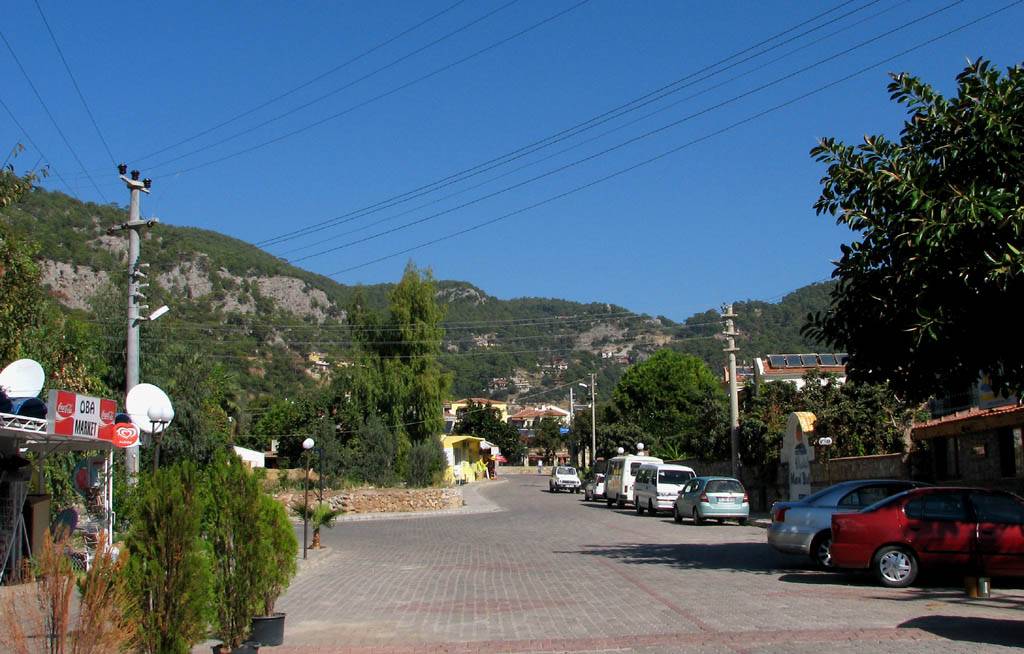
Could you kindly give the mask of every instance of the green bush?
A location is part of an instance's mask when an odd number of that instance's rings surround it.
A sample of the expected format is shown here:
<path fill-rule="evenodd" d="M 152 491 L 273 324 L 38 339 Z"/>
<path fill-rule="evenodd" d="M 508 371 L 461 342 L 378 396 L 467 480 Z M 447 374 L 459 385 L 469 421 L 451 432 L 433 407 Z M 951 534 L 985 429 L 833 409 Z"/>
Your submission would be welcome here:
<path fill-rule="evenodd" d="M 140 610 L 139 646 L 141 651 L 151 654 L 188 654 L 192 646 L 205 638 L 212 614 L 211 577 L 211 555 L 202 538 L 202 519 L 207 503 L 205 488 L 196 465 L 183 462 L 142 477 L 131 507 L 130 529 L 125 538 L 128 560 L 126 571 L 130 589 Z"/>
<path fill-rule="evenodd" d="M 264 540 L 269 547 L 271 555 L 264 560 L 266 568 L 262 576 L 261 590 L 263 615 L 274 615 L 274 606 L 279 596 L 288 586 L 297 569 L 298 542 L 284 506 L 266 493 L 260 495 L 258 520 Z"/>
<path fill-rule="evenodd" d="M 433 438 L 429 438 L 412 445 L 409 454 L 409 460 L 406 481 L 410 487 L 424 487 L 440 483 L 446 464 L 446 459 L 440 440 Z"/>
<path fill-rule="evenodd" d="M 205 524 L 206 536 L 214 554 L 213 587 L 217 598 L 216 633 L 229 648 L 238 648 L 250 632 L 251 618 L 263 612 L 264 576 L 274 555 L 271 544 L 265 538 L 258 516 L 263 495 L 256 478 L 234 453 L 218 452 L 206 470 L 210 497 Z"/>

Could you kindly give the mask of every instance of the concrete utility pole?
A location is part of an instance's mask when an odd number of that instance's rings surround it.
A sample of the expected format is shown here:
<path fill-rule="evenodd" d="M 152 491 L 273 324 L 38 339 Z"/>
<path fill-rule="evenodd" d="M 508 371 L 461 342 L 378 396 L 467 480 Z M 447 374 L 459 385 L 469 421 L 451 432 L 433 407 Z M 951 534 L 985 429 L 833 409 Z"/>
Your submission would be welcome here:
<path fill-rule="evenodd" d="M 733 313 L 733 304 L 727 304 L 722 317 L 725 321 L 725 329 L 724 334 L 727 338 L 727 347 L 722 350 L 728 354 L 729 393 L 730 397 L 730 432 L 731 466 L 732 475 L 735 479 L 739 474 L 738 437 L 739 418 L 738 413 L 738 386 L 736 376 L 736 353 L 739 349 L 735 347 L 734 339 L 736 335 L 733 319 L 737 316 Z"/>
<path fill-rule="evenodd" d="M 570 408 L 568 420 L 568 425 L 574 442 L 573 449 L 576 450 L 576 435 L 574 429 L 574 390 L 571 385 L 569 389 L 570 393 Z M 585 451 L 580 454 L 583 459 L 580 467 L 585 467 L 586 463 L 585 458 Z M 577 460 L 577 464 L 581 462 Z"/>
<path fill-rule="evenodd" d="M 591 373 L 591 383 L 590 387 L 591 393 L 592 431 L 591 464 L 592 470 L 596 462 L 596 377 L 594 373 Z"/>
<path fill-rule="evenodd" d="M 124 181 L 130 193 L 129 218 L 128 222 L 108 230 L 110 234 L 120 231 L 127 231 L 129 238 L 128 271 L 128 325 L 126 347 L 126 393 L 139 383 L 139 341 L 140 309 L 148 307 L 139 301 L 146 299 L 140 290 L 149 284 L 140 282 L 145 276 L 141 268 L 148 266 L 139 262 L 141 243 L 140 229 L 156 224 L 157 219 L 141 220 L 139 216 L 140 208 L 140 192 L 150 193 L 151 179 L 140 180 L 140 171 L 132 170 L 129 177 L 126 176 L 127 168 L 126 164 L 119 164 L 118 169 L 120 179 Z M 126 448 L 126 469 L 129 483 L 135 484 L 139 470 L 139 444 Z"/>

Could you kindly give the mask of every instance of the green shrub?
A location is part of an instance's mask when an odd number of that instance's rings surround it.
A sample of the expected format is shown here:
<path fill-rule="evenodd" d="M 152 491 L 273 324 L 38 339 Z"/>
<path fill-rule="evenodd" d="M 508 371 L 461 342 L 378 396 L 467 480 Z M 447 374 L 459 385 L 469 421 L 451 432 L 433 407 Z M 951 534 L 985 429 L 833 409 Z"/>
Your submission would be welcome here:
<path fill-rule="evenodd" d="M 258 519 L 263 538 L 269 547 L 271 555 L 264 560 L 266 568 L 262 576 L 261 591 L 263 615 L 273 615 L 276 601 L 280 595 L 286 589 L 296 572 L 297 562 L 298 543 L 284 506 L 269 495 L 261 494 L 260 498 Z"/>
<path fill-rule="evenodd" d="M 217 453 L 207 469 L 207 482 L 210 490 L 205 531 L 214 556 L 213 575 L 213 586 L 216 597 L 216 633 L 229 648 L 238 648 L 249 634 L 252 617 L 263 613 L 263 576 L 268 568 L 268 560 L 274 557 L 272 546 L 264 537 L 261 520 L 257 519 L 263 494 L 256 479 L 237 455 L 221 451 Z"/>
<path fill-rule="evenodd" d="M 446 458 L 440 441 L 433 437 L 412 445 L 409 454 L 406 481 L 409 486 L 416 487 L 424 487 L 440 483 L 446 464 Z"/>
<path fill-rule="evenodd" d="M 125 538 L 128 560 L 126 571 L 130 589 L 140 611 L 139 648 L 149 654 L 188 654 L 192 646 L 205 638 L 212 614 L 211 577 L 211 555 L 202 538 L 201 527 L 207 500 L 198 470 L 191 462 L 183 462 L 142 477 L 131 507 L 130 529 Z"/>

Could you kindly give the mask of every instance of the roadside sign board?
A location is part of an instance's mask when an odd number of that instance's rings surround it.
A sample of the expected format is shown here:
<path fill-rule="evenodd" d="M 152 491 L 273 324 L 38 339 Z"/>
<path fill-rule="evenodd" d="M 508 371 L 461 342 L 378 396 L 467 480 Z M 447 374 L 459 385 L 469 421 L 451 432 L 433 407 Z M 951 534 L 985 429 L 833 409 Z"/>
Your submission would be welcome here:
<path fill-rule="evenodd" d="M 113 400 L 82 395 L 67 391 L 51 390 L 48 397 L 48 410 L 47 414 L 48 432 L 58 436 L 113 441 L 115 436 L 116 402 Z"/>
<path fill-rule="evenodd" d="M 565 427 L 564 426 L 559 428 L 559 431 L 561 435 L 565 435 L 569 433 L 570 429 L 567 427 Z"/>

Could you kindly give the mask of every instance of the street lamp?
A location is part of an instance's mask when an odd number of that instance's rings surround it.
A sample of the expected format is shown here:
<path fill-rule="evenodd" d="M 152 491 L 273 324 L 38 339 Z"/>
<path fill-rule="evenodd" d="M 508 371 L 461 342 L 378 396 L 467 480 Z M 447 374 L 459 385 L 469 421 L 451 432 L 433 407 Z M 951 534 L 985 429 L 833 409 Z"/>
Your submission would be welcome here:
<path fill-rule="evenodd" d="M 624 454 L 625 450 L 624 448 L 620 446 L 620 447 L 617 448 L 617 453 L 620 455 Z"/>
<path fill-rule="evenodd" d="M 169 405 L 157 404 L 149 408 L 147 412 L 148 417 L 153 426 L 154 454 L 154 473 L 159 467 L 160 443 L 163 435 L 168 425 L 173 418 L 173 411 Z"/>
<path fill-rule="evenodd" d="M 644 450 L 644 443 L 640 442 L 636 444 L 636 446 L 638 453 L 638 455 L 642 455 Z"/>
<path fill-rule="evenodd" d="M 306 438 L 302 443 L 305 456 L 305 476 L 304 499 L 304 509 L 303 513 L 304 521 L 303 544 L 303 559 L 307 559 L 308 541 L 308 526 L 309 518 L 308 507 L 310 460 L 310 450 L 314 447 L 315 443 L 314 439 L 310 438 Z"/>

